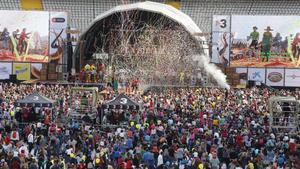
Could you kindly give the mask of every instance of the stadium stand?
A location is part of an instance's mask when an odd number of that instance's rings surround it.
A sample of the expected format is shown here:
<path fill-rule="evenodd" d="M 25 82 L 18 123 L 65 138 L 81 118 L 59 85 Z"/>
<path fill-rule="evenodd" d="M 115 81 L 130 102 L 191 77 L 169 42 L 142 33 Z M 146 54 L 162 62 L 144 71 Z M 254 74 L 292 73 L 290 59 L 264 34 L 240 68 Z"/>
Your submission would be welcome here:
<path fill-rule="evenodd" d="M 1 0 L 0 3 L 0 9 L 3 10 L 21 10 L 21 5 L 20 0 Z"/>
<path fill-rule="evenodd" d="M 295 15 L 300 14 L 300 12 L 297 7 L 300 5 L 300 1 L 294 0 L 285 0 L 281 1 L 273 0 L 185 0 L 181 2 L 181 10 L 185 13 L 192 17 L 192 18 L 199 26 L 204 32 L 211 32 L 211 21 L 213 15 L 227 15 L 231 14 L 246 15 Z M 117 5 L 124 3 L 133 3 L 141 1 L 139 0 L 76 0 L 75 4 L 73 0 L 67 0 L 63 1 L 59 0 L 43 0 L 43 4 L 44 10 L 53 11 L 65 11 L 69 12 L 70 18 L 70 26 L 82 30 L 86 29 L 91 21 L 98 15 L 104 12 Z M 0 0 L 0 10 L 21 10 L 20 0 Z M 156 2 L 164 3 L 166 0 L 153 0 Z"/>

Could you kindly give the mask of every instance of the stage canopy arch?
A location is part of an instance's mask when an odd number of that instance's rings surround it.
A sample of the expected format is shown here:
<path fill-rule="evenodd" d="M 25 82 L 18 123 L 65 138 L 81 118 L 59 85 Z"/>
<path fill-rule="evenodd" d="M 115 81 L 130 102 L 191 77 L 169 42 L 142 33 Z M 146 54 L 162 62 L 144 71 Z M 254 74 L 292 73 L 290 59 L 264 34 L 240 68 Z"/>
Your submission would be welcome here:
<path fill-rule="evenodd" d="M 200 72 L 196 72 L 201 62 L 201 57 L 208 57 L 208 47 L 199 43 L 201 41 L 206 41 L 204 37 L 198 36 L 202 31 L 190 17 L 174 7 L 160 3 L 146 1 L 137 3 L 117 6 L 109 10 L 98 16 L 80 36 L 80 43 L 74 53 L 76 60 L 73 66 L 79 71 L 87 61 L 97 58 L 109 65 L 114 73 L 126 72 L 130 76 L 146 77 L 142 81 L 150 81 L 163 77 L 171 79 L 177 77 L 184 72 L 187 78 L 190 75 L 194 75 Z"/>

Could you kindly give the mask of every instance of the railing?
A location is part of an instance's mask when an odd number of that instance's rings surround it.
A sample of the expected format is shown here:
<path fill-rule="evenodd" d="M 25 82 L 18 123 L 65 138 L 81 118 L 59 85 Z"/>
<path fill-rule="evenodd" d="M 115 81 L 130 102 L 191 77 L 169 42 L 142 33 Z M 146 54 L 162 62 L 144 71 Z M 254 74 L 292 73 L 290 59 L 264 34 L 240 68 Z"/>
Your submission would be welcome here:
<path fill-rule="evenodd" d="M 274 128 L 298 128 L 299 126 L 299 117 L 295 116 L 291 117 L 286 117 L 280 116 L 282 117 L 271 117 L 271 126 Z"/>

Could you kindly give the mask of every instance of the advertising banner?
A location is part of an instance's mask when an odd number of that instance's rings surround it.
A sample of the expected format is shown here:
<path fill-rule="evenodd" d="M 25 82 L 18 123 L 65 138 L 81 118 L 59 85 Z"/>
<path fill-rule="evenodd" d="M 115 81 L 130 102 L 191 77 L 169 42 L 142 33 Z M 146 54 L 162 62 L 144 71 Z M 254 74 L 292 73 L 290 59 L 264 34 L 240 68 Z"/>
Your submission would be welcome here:
<path fill-rule="evenodd" d="M 300 30 L 300 16 L 257 16 L 233 15 L 231 18 L 231 30 L 232 36 L 230 60 L 230 66 L 237 67 L 245 66 L 246 67 L 300 67 Z"/>
<path fill-rule="evenodd" d="M 15 11 L 1 10 L 0 13 L 1 18 L 0 23 L 0 51 L 0 61 L 8 61 L 31 62 L 48 62 L 49 58 L 48 58 L 49 24 L 49 12 L 39 11 Z"/>
<path fill-rule="evenodd" d="M 42 68 L 42 64 L 40 63 L 32 63 L 31 66 L 31 79 L 40 79 L 41 72 Z"/>
<path fill-rule="evenodd" d="M 267 68 L 266 80 L 266 84 L 269 86 L 283 86 L 284 84 L 284 69 L 282 68 Z"/>
<path fill-rule="evenodd" d="M 49 48 L 50 62 L 55 63 L 60 63 L 61 65 L 63 58 L 63 51 L 64 43 L 66 42 L 67 36 L 66 30 L 68 25 L 67 14 L 66 12 L 50 12 L 50 37 Z"/>
<path fill-rule="evenodd" d="M 9 79 L 10 74 L 12 74 L 12 63 L 10 62 L 0 62 L 0 78 L 1 80 L 5 79 Z"/>
<path fill-rule="evenodd" d="M 30 63 L 13 63 L 13 74 L 16 74 L 17 75 L 17 79 L 20 80 L 30 80 Z"/>
<path fill-rule="evenodd" d="M 229 64 L 229 57 L 230 45 L 229 47 L 230 41 L 230 16 L 226 16 L 216 15 L 217 16 L 213 16 L 212 31 L 212 55 L 211 62 L 215 63 L 219 63 L 225 66 L 228 66 Z"/>
<path fill-rule="evenodd" d="M 248 68 L 248 80 L 255 81 L 257 85 L 260 85 L 261 83 L 265 83 L 265 68 Z"/>
<path fill-rule="evenodd" d="M 300 85 L 300 69 L 285 69 L 285 86 L 292 87 L 299 87 Z"/>

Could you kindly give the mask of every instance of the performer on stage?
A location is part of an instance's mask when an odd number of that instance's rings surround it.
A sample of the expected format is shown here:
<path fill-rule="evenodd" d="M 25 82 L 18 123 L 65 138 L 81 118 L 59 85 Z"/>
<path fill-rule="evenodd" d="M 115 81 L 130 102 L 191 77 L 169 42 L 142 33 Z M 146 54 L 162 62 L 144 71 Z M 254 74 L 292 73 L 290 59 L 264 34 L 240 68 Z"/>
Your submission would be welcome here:
<path fill-rule="evenodd" d="M 90 70 L 91 77 L 91 81 L 92 83 L 96 83 L 97 79 L 96 77 L 97 71 L 96 73 L 96 68 L 92 63 Z"/>
<path fill-rule="evenodd" d="M 91 76 L 90 72 L 91 66 L 88 64 L 86 64 L 84 68 L 85 74 L 85 81 L 86 83 L 90 83 L 91 81 Z"/>

